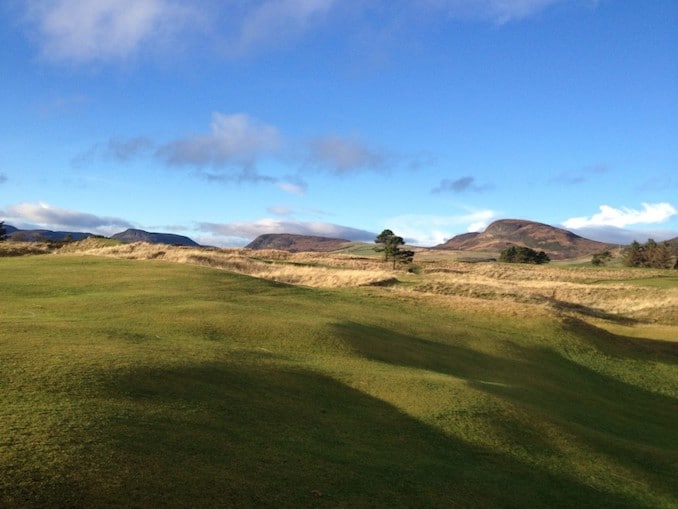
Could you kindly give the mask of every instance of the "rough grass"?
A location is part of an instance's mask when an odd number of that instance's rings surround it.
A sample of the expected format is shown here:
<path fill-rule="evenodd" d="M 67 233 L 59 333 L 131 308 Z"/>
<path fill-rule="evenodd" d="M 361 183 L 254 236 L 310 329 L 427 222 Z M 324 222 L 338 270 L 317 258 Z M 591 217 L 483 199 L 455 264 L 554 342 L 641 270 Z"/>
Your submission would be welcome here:
<path fill-rule="evenodd" d="M 413 276 L 410 288 L 302 288 L 196 265 L 80 256 L 45 256 L 0 259 L 3 276 L 0 340 L 0 507 L 307 507 L 673 507 L 677 506 L 678 440 L 674 429 L 678 418 L 678 351 L 674 342 L 635 338 L 611 332 L 546 304 L 453 294 L 424 294 L 415 287 L 432 273 Z M 500 267 L 494 277 L 531 285 L 543 278 L 518 271 L 510 276 Z M 303 262 L 302 258 L 281 256 L 280 263 Z M 485 278 L 494 268 L 473 266 Z"/>
<path fill-rule="evenodd" d="M 286 283 L 318 287 L 344 287 L 378 285 L 387 284 L 393 280 L 393 274 L 385 270 L 377 260 L 357 257 L 350 255 L 327 255 L 315 253 L 294 254 L 277 250 L 219 249 L 192 248 L 143 243 L 112 245 L 81 245 L 75 244 L 61 253 L 68 254 L 74 253 L 142 260 L 158 260 L 207 266 Z"/>
<path fill-rule="evenodd" d="M 385 286 L 401 280 L 409 290 L 427 294 L 470 297 L 478 299 L 538 303 L 588 316 L 630 322 L 651 322 L 678 325 L 678 278 L 669 271 L 640 269 L 578 267 L 566 264 L 543 266 L 457 261 L 457 254 L 437 251 L 422 253 L 417 262 L 417 275 L 409 274 L 403 268 L 394 272 L 376 256 L 339 253 L 291 253 L 276 250 L 216 249 L 193 248 L 141 243 L 111 245 L 100 239 L 89 239 L 63 248 L 60 252 L 137 259 L 155 259 L 181 263 L 198 264 L 291 284 L 328 288 L 379 285 Z"/>
<path fill-rule="evenodd" d="M 55 250 L 49 243 L 35 242 L 5 241 L 0 241 L 0 257 L 7 257 L 22 256 L 42 254 L 46 254 L 54 252 Z"/>

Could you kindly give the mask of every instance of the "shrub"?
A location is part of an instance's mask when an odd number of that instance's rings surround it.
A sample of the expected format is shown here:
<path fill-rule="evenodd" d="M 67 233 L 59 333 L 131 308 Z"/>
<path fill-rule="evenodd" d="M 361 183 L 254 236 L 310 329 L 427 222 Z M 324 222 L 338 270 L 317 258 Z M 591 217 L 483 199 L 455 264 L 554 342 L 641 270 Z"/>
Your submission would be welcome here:
<path fill-rule="evenodd" d="M 542 264 L 547 263 L 551 260 L 543 250 L 538 252 L 528 247 L 522 246 L 509 246 L 501 252 L 499 261 L 510 263 L 521 263 Z"/>

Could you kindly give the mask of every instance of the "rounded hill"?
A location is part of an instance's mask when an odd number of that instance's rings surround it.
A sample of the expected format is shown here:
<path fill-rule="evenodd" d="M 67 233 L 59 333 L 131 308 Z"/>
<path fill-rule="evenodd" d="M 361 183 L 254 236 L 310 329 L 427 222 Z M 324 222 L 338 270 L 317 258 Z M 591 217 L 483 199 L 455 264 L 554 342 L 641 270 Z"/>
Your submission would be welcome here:
<path fill-rule="evenodd" d="M 511 245 L 528 247 L 537 250 L 542 250 L 554 259 L 576 258 L 582 256 L 586 256 L 614 247 L 610 244 L 591 240 L 564 229 L 533 221 L 514 219 L 503 219 L 491 223 L 484 232 L 460 234 L 454 237 L 446 242 L 435 247 L 435 249 L 470 251 L 499 252 Z"/>
<path fill-rule="evenodd" d="M 352 242 L 345 239 L 282 233 L 284 234 L 264 234 L 259 236 L 246 246 L 246 248 L 255 250 L 272 249 L 282 250 L 292 252 L 326 252 L 340 250 Z"/>

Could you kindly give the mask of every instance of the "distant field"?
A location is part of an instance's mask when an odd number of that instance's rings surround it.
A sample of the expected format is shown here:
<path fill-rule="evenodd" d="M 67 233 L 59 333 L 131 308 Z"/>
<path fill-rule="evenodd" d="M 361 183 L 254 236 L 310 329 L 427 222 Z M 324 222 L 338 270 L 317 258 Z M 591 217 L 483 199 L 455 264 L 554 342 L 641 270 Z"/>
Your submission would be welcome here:
<path fill-rule="evenodd" d="M 376 258 L 357 255 L 294 255 L 278 253 L 206 252 L 158 247 L 90 246 L 90 253 L 0 258 L 2 274 L 0 328 L 0 507 L 16 507 L 648 507 L 678 507 L 678 388 L 677 283 L 655 271 L 557 267 L 524 267 L 422 259 L 417 273 L 387 271 Z"/>

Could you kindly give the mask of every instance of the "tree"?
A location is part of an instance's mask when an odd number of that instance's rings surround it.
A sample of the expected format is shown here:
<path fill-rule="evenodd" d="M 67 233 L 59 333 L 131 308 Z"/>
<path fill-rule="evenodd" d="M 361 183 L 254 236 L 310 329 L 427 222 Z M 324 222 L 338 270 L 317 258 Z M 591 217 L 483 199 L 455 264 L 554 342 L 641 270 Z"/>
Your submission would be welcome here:
<path fill-rule="evenodd" d="M 603 266 L 612 259 L 612 253 L 608 250 L 599 253 L 595 253 L 592 257 L 591 263 L 595 266 Z"/>
<path fill-rule="evenodd" d="M 624 258 L 624 265 L 631 267 L 670 268 L 672 263 L 672 259 L 671 246 L 666 242 L 659 244 L 651 238 L 646 243 L 642 245 L 635 240 L 627 249 Z"/>
<path fill-rule="evenodd" d="M 0 241 L 2 241 L 6 240 L 6 229 L 4 225 L 4 221 L 0 221 Z"/>
<path fill-rule="evenodd" d="M 651 256 L 650 263 L 653 268 L 660 268 L 667 269 L 671 268 L 672 264 L 672 258 L 671 247 L 667 242 L 663 242 L 662 244 L 657 244 Z"/>
<path fill-rule="evenodd" d="M 414 251 L 400 249 L 400 246 L 404 245 L 404 241 L 402 237 L 396 235 L 389 229 L 384 229 L 375 239 L 375 243 L 379 245 L 374 249 L 378 252 L 384 252 L 384 261 L 392 260 L 394 270 L 398 262 L 406 264 L 412 262 L 414 255 Z"/>
<path fill-rule="evenodd" d="M 543 251 L 538 252 L 528 247 L 511 245 L 503 250 L 500 254 L 499 260 L 502 262 L 511 263 L 521 263 L 542 264 L 550 262 L 550 259 L 547 254 Z"/>
<path fill-rule="evenodd" d="M 640 245 L 640 243 L 634 240 L 630 246 L 627 249 L 625 253 L 623 262 L 625 266 L 634 267 L 639 267 L 643 266 L 645 257 L 644 252 L 644 247 Z"/>

